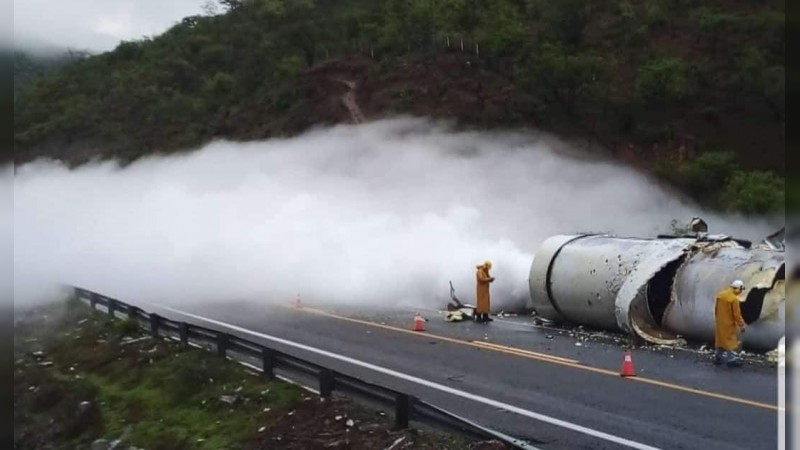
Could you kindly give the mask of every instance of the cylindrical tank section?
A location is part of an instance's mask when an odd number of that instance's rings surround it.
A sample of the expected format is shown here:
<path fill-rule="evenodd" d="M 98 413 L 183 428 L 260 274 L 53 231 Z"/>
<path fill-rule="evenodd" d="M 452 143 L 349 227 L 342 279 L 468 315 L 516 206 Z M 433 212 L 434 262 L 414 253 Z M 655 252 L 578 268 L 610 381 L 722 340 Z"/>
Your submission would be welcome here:
<path fill-rule="evenodd" d="M 705 341 L 714 340 L 714 301 L 716 293 L 736 278 L 743 278 L 748 288 L 744 295 L 743 312 L 750 325 L 743 338 L 744 344 L 756 348 L 773 348 L 783 334 L 785 296 L 782 279 L 784 253 L 770 250 L 749 250 L 732 240 L 702 241 L 687 238 L 665 239 L 636 239 L 597 235 L 562 235 L 549 238 L 535 255 L 529 278 L 532 308 L 542 317 L 559 322 L 569 322 L 603 329 L 620 330 L 659 344 L 674 343 L 685 337 Z"/>
<path fill-rule="evenodd" d="M 664 326 L 691 339 L 702 341 L 714 341 L 714 317 L 716 293 L 727 286 L 735 279 L 743 280 L 746 288 L 740 304 L 745 321 L 748 325 L 746 332 L 741 335 L 742 343 L 749 348 L 774 349 L 785 332 L 785 292 L 784 281 L 785 253 L 767 250 L 752 250 L 739 247 L 721 246 L 713 244 L 699 249 L 687 263 L 681 266 L 677 274 L 672 300 L 664 314 Z"/>
<path fill-rule="evenodd" d="M 682 260 L 694 239 L 643 239 L 623 238 L 601 235 L 553 236 L 545 242 L 535 256 L 530 275 L 531 306 L 543 318 L 561 322 L 567 322 L 642 335 L 653 342 L 666 343 L 674 342 L 678 337 L 661 329 L 659 321 L 664 308 L 669 301 L 669 290 L 674 272 L 671 263 Z"/>

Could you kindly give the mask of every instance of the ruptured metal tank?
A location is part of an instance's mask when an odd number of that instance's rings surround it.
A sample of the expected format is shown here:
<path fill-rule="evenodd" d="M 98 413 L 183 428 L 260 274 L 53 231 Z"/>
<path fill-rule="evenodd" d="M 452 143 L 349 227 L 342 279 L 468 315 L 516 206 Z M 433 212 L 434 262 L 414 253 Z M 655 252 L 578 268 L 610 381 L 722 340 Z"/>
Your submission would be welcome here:
<path fill-rule="evenodd" d="M 725 237 L 713 239 L 675 238 L 643 239 L 596 235 L 559 235 L 546 240 L 534 257 L 529 277 L 531 306 L 541 317 L 560 322 L 569 322 L 602 329 L 619 330 L 655 343 L 666 344 L 681 342 L 684 337 L 701 341 L 713 341 L 714 329 L 713 315 L 715 294 L 735 279 L 744 279 L 747 288 L 744 294 L 743 312 L 750 327 L 742 338 L 746 346 L 761 349 L 773 348 L 784 334 L 785 289 L 782 284 L 784 252 L 764 249 L 751 249 L 734 240 Z"/>
<path fill-rule="evenodd" d="M 716 293 L 736 279 L 744 280 L 746 290 L 742 295 L 741 309 L 748 328 L 741 336 L 742 343 L 747 347 L 762 349 L 774 349 L 785 334 L 785 260 L 783 251 L 755 250 L 733 247 L 711 245 L 698 249 L 688 262 L 680 267 L 677 274 L 672 299 L 666 309 L 663 320 L 663 326 L 697 341 L 714 341 L 714 299 Z"/>

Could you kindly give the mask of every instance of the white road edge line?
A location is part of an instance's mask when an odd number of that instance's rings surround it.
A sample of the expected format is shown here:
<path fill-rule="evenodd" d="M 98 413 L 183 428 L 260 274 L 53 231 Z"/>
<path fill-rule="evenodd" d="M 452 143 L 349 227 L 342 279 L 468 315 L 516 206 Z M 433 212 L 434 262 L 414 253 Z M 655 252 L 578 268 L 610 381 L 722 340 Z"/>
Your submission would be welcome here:
<path fill-rule="evenodd" d="M 158 308 L 206 322 L 224 327 L 291 347 L 337 360 L 410 382 L 489 406 L 507 411 L 536 420 L 624 446 L 640 450 L 661 450 L 656 447 L 651 446 L 552 417 L 477 395 L 466 392 L 420 378 L 345 356 L 312 347 L 277 337 L 254 331 L 224 322 L 189 313 L 169 307 L 153 304 Z"/>

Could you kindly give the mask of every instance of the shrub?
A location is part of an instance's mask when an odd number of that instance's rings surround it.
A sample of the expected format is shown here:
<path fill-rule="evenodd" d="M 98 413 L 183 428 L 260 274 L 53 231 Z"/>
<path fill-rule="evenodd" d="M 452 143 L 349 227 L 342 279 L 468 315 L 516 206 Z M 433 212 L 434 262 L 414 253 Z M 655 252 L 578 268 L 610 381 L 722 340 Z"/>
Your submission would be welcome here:
<path fill-rule="evenodd" d="M 772 172 L 766 171 L 736 171 L 732 176 L 725 187 L 724 200 L 727 209 L 747 214 L 764 214 L 781 212 L 785 210 L 785 180 Z"/>
<path fill-rule="evenodd" d="M 682 169 L 681 174 L 686 187 L 698 195 L 708 191 L 713 191 L 720 192 L 725 185 L 728 179 L 737 168 L 733 153 L 726 151 L 710 151 L 702 154 L 692 160 Z"/>
<path fill-rule="evenodd" d="M 134 335 L 140 333 L 140 329 L 138 320 L 131 318 L 127 318 L 123 320 L 115 323 L 115 327 L 120 336 L 127 336 Z"/>
<path fill-rule="evenodd" d="M 695 84 L 688 65 L 683 59 L 672 57 L 667 57 L 650 61 L 639 68 L 636 75 L 635 88 L 638 97 L 646 103 L 660 103 L 673 100 L 682 100 L 690 96 L 695 91 Z"/>

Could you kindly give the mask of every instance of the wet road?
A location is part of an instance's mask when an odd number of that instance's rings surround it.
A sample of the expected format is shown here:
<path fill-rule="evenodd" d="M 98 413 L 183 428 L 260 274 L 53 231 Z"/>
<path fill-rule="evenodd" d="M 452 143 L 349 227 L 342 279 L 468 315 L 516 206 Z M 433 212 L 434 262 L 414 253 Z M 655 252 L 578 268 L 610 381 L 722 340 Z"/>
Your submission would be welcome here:
<path fill-rule="evenodd" d="M 427 312 L 426 333 L 411 333 L 413 311 L 405 309 L 358 310 L 306 305 L 301 309 L 282 306 L 268 308 L 251 303 L 233 302 L 222 304 L 175 306 L 185 311 L 362 361 L 365 366 L 355 366 L 335 358 L 274 344 L 278 349 L 330 367 L 341 372 L 405 392 L 546 449 L 602 448 L 769 449 L 777 447 L 777 390 L 776 369 L 750 365 L 738 371 L 712 366 L 707 355 L 689 351 L 635 349 L 633 355 L 638 377 L 626 380 L 618 376 L 624 350 L 613 338 L 579 340 L 567 331 L 536 327 L 526 318 L 498 319 L 491 324 L 447 323 L 437 312 Z M 471 400 L 471 394 L 564 422 L 558 426 Z M 449 392 L 368 368 L 373 365 L 433 383 L 468 395 Z"/>

